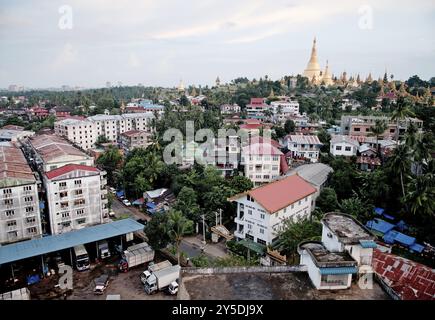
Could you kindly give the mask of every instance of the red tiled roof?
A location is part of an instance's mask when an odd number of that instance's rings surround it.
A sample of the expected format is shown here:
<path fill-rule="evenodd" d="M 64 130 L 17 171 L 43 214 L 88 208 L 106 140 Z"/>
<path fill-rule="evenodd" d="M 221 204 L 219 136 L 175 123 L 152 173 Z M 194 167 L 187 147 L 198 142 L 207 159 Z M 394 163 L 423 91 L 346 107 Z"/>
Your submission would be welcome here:
<path fill-rule="evenodd" d="M 403 300 L 435 300 L 435 271 L 432 269 L 426 266 L 404 258 L 391 254 L 382 252 L 375 249 L 373 253 L 373 266 L 374 270 L 399 297 Z"/>
<path fill-rule="evenodd" d="M 293 175 L 283 179 L 275 181 L 265 185 L 231 197 L 230 200 L 235 200 L 247 194 L 253 198 L 265 209 L 272 214 L 316 192 L 316 190 L 313 186 L 297 175 Z"/>
<path fill-rule="evenodd" d="M 84 165 L 70 164 L 64 166 L 45 173 L 48 179 L 52 179 L 76 170 L 86 171 L 99 172 L 97 168 Z"/>

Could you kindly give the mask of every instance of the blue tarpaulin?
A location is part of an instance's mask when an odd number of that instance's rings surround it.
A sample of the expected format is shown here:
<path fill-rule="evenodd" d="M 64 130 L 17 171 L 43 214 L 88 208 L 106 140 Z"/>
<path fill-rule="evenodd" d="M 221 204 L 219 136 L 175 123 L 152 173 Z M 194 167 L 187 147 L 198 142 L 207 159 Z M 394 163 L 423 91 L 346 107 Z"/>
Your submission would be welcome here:
<path fill-rule="evenodd" d="M 121 191 L 117 191 L 116 194 L 116 195 L 118 198 L 126 196 L 125 195 L 124 190 L 119 190 Z"/>
<path fill-rule="evenodd" d="M 381 219 L 377 218 L 373 219 L 375 220 L 371 220 L 366 223 L 366 225 L 368 228 L 381 233 L 384 234 L 388 232 L 394 228 L 394 225 Z"/>
<path fill-rule="evenodd" d="M 413 245 L 409 247 L 409 249 L 415 252 L 421 253 L 424 249 L 424 246 L 423 246 L 419 244 L 416 243 L 414 244 Z"/>
<path fill-rule="evenodd" d="M 42 211 L 45 207 L 45 202 L 44 201 L 40 201 L 39 203 L 39 207 Z"/>
<path fill-rule="evenodd" d="M 383 216 L 385 218 L 390 220 L 394 220 L 395 218 L 395 217 L 384 213 Z"/>
<path fill-rule="evenodd" d="M 383 215 L 383 214 L 385 210 L 382 208 L 376 207 L 374 210 L 377 215 Z"/>
<path fill-rule="evenodd" d="M 363 249 L 364 248 L 376 248 L 377 246 L 377 245 L 374 241 L 370 240 L 361 240 L 359 241 Z"/>
<path fill-rule="evenodd" d="M 386 243 L 392 244 L 395 242 L 397 242 L 407 247 L 409 247 L 415 244 L 416 239 L 412 237 L 406 235 L 400 232 L 393 230 L 392 230 L 385 234 L 383 238 Z"/>
<path fill-rule="evenodd" d="M 406 223 L 403 220 L 399 221 L 396 225 L 396 226 L 400 231 L 404 231 L 408 229 L 408 227 Z"/>
<path fill-rule="evenodd" d="M 354 266 L 355 267 L 340 267 L 324 268 L 320 268 L 320 271 L 321 275 L 328 275 L 347 274 L 354 274 L 358 272 L 358 268 Z"/>
<path fill-rule="evenodd" d="M 41 280 L 40 279 L 39 275 L 32 275 L 27 277 L 27 284 L 29 285 L 37 283 Z"/>

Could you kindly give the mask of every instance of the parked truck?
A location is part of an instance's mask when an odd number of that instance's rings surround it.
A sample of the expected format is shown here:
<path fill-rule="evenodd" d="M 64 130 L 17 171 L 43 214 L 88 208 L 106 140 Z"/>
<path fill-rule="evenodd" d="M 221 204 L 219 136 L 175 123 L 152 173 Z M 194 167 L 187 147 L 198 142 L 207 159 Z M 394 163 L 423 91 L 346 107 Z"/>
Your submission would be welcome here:
<path fill-rule="evenodd" d="M 145 242 L 139 244 L 128 247 L 121 255 L 122 258 L 119 264 L 119 270 L 123 272 L 127 272 L 130 268 L 147 263 L 148 262 L 153 261 L 155 252 L 149 244 Z"/>
<path fill-rule="evenodd" d="M 172 266 L 172 264 L 170 261 L 166 260 L 155 264 L 151 262 L 150 263 L 147 270 L 144 271 L 140 276 L 141 281 L 145 286 L 146 281 L 152 274 L 152 273 L 162 269 L 164 269 Z"/>
<path fill-rule="evenodd" d="M 176 265 L 168 267 L 156 271 L 152 273 L 150 277 L 145 281 L 144 289 L 147 294 L 151 294 L 166 290 L 173 295 L 178 292 L 178 284 L 177 282 L 179 278 L 180 269 L 181 269 L 179 265 Z"/>
<path fill-rule="evenodd" d="M 105 240 L 98 242 L 98 253 L 100 258 L 103 259 L 110 257 L 111 254 L 110 254 L 108 242 Z"/>
<path fill-rule="evenodd" d="M 84 246 L 85 245 L 77 245 L 79 246 L 75 246 L 73 252 L 74 252 L 75 262 L 76 267 L 78 271 L 82 271 L 90 269 L 90 265 L 89 256 Z"/>

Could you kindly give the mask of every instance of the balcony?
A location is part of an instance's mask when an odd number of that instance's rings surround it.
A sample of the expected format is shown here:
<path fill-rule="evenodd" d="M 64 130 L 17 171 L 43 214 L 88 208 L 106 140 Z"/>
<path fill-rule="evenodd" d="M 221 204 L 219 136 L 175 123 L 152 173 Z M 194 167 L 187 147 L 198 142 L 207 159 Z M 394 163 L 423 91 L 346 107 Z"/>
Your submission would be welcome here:
<path fill-rule="evenodd" d="M 12 225 L 14 226 L 9 226 L 7 227 L 7 231 L 11 232 L 12 231 L 17 231 L 18 229 L 18 225 Z"/>
<path fill-rule="evenodd" d="M 68 189 L 68 186 L 64 185 L 66 186 L 63 186 L 59 185 L 59 190 L 64 190 Z"/>
<path fill-rule="evenodd" d="M 243 224 L 244 222 L 244 217 L 243 215 L 239 217 L 236 217 L 234 221 L 235 221 L 235 223 L 239 224 Z"/>
<path fill-rule="evenodd" d="M 242 230 L 237 230 L 234 232 L 234 236 L 238 238 L 245 238 L 245 236 L 244 229 L 240 229 Z"/>
<path fill-rule="evenodd" d="M 0 198 L 3 199 L 9 199 L 13 197 L 13 194 L 11 193 L 5 193 L 7 194 L 2 194 Z"/>

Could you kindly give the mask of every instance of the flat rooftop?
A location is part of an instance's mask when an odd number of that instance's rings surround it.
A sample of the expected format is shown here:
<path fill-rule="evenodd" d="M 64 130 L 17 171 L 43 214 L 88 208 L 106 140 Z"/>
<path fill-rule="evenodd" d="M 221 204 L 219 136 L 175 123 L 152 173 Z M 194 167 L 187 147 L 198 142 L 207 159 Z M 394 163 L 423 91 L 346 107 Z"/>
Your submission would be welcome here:
<path fill-rule="evenodd" d="M 352 217 L 346 214 L 335 212 L 325 214 L 321 221 L 325 225 L 339 238 L 342 243 L 350 244 L 359 243 L 360 240 L 375 240 L 375 236 L 365 227 L 362 224 Z"/>
<path fill-rule="evenodd" d="M 307 273 L 303 271 L 277 272 L 273 272 L 273 269 L 278 267 L 244 267 L 245 268 L 220 268 L 227 271 L 221 272 L 216 268 L 211 272 L 203 272 L 209 269 L 199 268 L 183 268 L 181 272 L 179 295 L 177 299 L 184 300 L 299 300 L 328 300 L 332 299 L 353 300 L 386 300 L 391 299 L 376 282 L 371 289 L 361 289 L 357 284 L 353 284 L 351 288 L 346 290 L 318 290 L 312 285 Z M 264 268 L 264 272 L 257 272 L 260 268 Z M 229 269 L 236 271 L 232 273 Z"/>
<path fill-rule="evenodd" d="M 326 249 L 322 243 L 318 242 L 305 242 L 300 245 L 299 248 L 308 252 L 312 258 L 317 267 L 321 268 L 330 267 L 337 267 L 356 266 L 358 262 L 352 258 L 347 252 L 331 252 Z"/>

